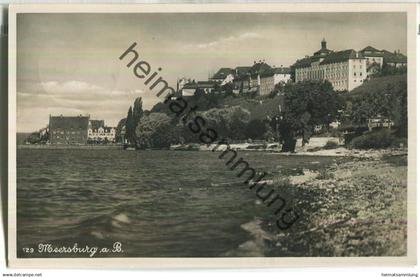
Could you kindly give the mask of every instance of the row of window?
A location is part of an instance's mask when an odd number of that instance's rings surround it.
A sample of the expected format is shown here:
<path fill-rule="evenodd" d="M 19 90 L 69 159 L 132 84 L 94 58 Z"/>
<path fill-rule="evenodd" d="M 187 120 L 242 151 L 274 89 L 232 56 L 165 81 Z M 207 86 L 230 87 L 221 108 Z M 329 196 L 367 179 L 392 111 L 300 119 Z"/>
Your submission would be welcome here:
<path fill-rule="evenodd" d="M 85 139 L 82 137 L 74 137 L 64 136 L 60 137 L 60 135 L 56 135 L 56 136 L 53 136 L 53 138 L 56 137 L 54 138 L 58 139 L 62 138 L 67 140 L 74 139 Z"/>
<path fill-rule="evenodd" d="M 109 130 L 111 131 L 100 130 L 97 132 L 92 131 L 90 128 L 88 131 L 90 133 L 101 133 L 99 134 L 106 133 L 115 133 L 115 130 L 113 129 Z"/>
<path fill-rule="evenodd" d="M 81 131 L 52 131 L 53 136 L 54 135 L 59 134 L 63 135 L 66 134 L 78 134 L 78 135 L 82 133 Z"/>

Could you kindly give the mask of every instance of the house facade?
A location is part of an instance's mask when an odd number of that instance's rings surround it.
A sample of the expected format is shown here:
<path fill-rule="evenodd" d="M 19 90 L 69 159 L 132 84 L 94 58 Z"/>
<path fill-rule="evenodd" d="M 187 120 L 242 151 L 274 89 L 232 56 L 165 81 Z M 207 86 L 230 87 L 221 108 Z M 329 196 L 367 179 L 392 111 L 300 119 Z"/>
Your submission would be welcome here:
<path fill-rule="evenodd" d="M 96 129 L 90 128 L 88 130 L 88 138 L 90 142 L 111 142 L 111 143 L 115 142 L 116 138 L 116 128 L 103 126 L 100 127 Z"/>
<path fill-rule="evenodd" d="M 114 142 L 116 141 L 116 129 L 112 127 L 109 127 L 105 126 L 105 124 L 104 120 L 91 120 L 89 121 L 88 130 L 88 139 L 89 143 Z"/>
<path fill-rule="evenodd" d="M 81 116 L 83 115 L 75 116 L 62 116 L 64 115 L 56 116 L 49 116 L 49 140 L 51 144 L 86 144 L 88 136 L 89 116 Z"/>
<path fill-rule="evenodd" d="M 291 81 L 291 69 L 288 67 L 282 67 L 284 66 L 277 68 L 274 69 L 274 85 L 281 83 L 287 83 Z"/>

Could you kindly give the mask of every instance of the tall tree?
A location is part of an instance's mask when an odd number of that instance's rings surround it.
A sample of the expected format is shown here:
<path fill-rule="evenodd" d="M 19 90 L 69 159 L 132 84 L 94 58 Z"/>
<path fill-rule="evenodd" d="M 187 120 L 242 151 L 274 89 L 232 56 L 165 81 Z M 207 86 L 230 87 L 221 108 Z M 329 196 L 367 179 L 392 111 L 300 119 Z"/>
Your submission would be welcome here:
<path fill-rule="evenodd" d="M 133 107 L 133 117 L 135 126 L 137 126 L 140 120 L 144 113 L 143 111 L 142 104 L 142 99 L 143 98 L 139 97 L 135 99 Z"/>
<path fill-rule="evenodd" d="M 136 127 L 133 116 L 133 111 L 131 105 L 128 111 L 126 122 L 126 137 L 128 141 L 130 144 L 134 144 L 135 142 L 135 129 Z"/>
<path fill-rule="evenodd" d="M 283 139 L 283 151 L 294 151 L 294 147 L 296 142 L 297 137 L 302 137 L 302 144 L 308 143 L 311 136 L 316 125 L 328 125 L 338 118 L 338 112 L 342 104 L 337 92 L 334 91 L 332 85 L 327 81 L 305 81 L 292 84 L 287 84 L 284 89 L 284 108 L 279 128 Z"/>

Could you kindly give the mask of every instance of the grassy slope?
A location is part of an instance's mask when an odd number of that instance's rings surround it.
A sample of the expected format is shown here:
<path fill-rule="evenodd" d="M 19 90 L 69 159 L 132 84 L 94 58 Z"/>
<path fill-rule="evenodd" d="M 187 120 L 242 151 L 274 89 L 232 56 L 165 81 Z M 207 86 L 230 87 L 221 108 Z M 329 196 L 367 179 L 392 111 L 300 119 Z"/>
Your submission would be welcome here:
<path fill-rule="evenodd" d="M 385 90 L 389 83 L 390 84 L 394 84 L 399 82 L 404 81 L 406 82 L 407 78 L 407 74 L 402 74 L 400 75 L 392 75 L 375 78 L 372 79 L 364 83 L 360 86 L 354 89 L 350 92 L 350 95 L 354 96 L 366 93 L 366 92 L 370 92 L 381 91 Z"/>

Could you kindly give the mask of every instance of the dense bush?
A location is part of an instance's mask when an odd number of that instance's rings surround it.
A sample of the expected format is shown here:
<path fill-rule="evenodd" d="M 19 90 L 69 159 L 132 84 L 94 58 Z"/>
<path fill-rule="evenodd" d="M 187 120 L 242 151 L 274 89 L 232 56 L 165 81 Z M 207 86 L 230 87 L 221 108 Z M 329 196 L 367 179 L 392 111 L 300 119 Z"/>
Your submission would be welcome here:
<path fill-rule="evenodd" d="M 329 140 L 324 146 L 323 148 L 326 149 L 334 149 L 338 147 L 339 146 L 337 142 Z"/>
<path fill-rule="evenodd" d="M 392 134 L 390 130 L 388 129 L 382 129 L 384 130 L 375 131 L 366 133 L 360 136 L 353 139 L 350 143 L 350 148 L 363 149 L 380 149 L 390 147 L 396 139 Z"/>

